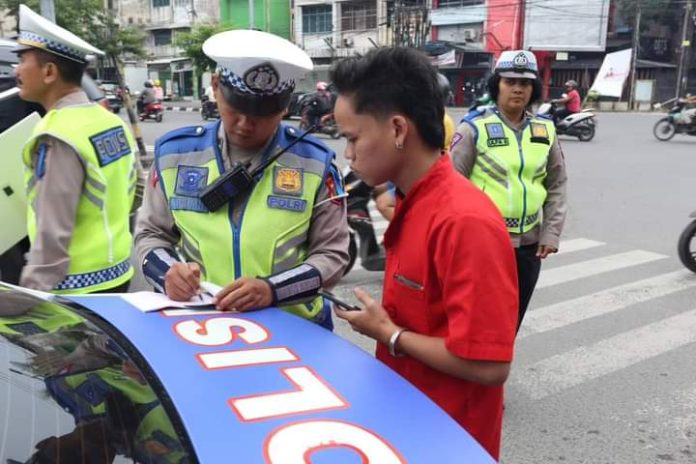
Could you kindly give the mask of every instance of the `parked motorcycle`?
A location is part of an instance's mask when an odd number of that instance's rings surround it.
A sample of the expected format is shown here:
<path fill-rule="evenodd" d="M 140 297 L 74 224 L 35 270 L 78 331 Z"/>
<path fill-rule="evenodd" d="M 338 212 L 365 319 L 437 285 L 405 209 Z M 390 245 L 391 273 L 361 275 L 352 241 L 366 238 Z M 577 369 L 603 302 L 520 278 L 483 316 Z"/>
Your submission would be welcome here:
<path fill-rule="evenodd" d="M 686 99 L 677 99 L 674 104 L 667 116 L 657 121 L 653 129 L 653 133 L 656 138 L 661 141 L 669 141 L 677 134 L 696 135 L 696 124 L 692 123 L 689 117 L 684 115 L 684 111 L 687 101 Z M 665 104 L 660 104 L 659 107 Z"/>
<path fill-rule="evenodd" d="M 595 115 L 591 109 L 585 109 L 580 112 L 571 114 L 562 120 L 556 123 L 556 131 L 558 135 L 567 135 L 577 137 L 579 141 L 588 142 L 594 138 L 596 129 L 596 122 Z M 556 114 L 557 110 L 556 104 L 552 102 L 546 102 L 541 105 L 537 111 L 537 115 L 551 119 Z"/>
<path fill-rule="evenodd" d="M 333 139 L 337 139 L 341 137 L 332 111 L 323 115 L 320 119 L 319 123 L 314 132 L 328 135 Z M 311 126 L 308 107 L 302 111 L 299 127 L 302 130 L 307 130 Z"/>
<path fill-rule="evenodd" d="M 201 116 L 203 120 L 214 119 L 219 119 L 219 112 L 218 107 L 216 102 L 210 101 L 208 97 L 204 95 L 201 99 Z"/>
<path fill-rule="evenodd" d="M 154 119 L 157 123 L 162 122 L 164 110 L 162 104 L 159 102 L 154 102 L 145 105 L 142 113 L 139 114 L 139 119 L 141 122 L 147 119 Z"/>
<path fill-rule="evenodd" d="M 383 271 L 385 267 L 385 255 L 383 247 L 378 243 L 368 206 L 372 196 L 373 189 L 348 168 L 344 174 L 344 179 L 348 195 L 347 206 L 348 223 L 350 228 L 350 243 L 349 247 L 350 259 L 349 264 L 344 273 L 345 276 L 353 267 L 359 255 L 362 267 L 370 271 Z"/>
<path fill-rule="evenodd" d="M 679 259 L 685 267 L 691 271 L 696 273 L 696 210 L 690 214 L 691 221 L 682 232 L 679 238 L 677 248 Z"/>

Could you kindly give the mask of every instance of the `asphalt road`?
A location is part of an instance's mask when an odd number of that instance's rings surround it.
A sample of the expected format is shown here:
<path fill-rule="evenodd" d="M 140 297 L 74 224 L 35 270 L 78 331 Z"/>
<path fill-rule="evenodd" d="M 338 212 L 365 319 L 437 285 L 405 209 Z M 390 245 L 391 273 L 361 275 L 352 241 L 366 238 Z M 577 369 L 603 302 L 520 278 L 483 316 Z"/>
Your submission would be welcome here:
<path fill-rule="evenodd" d="M 560 255 L 548 258 L 517 344 L 513 371 L 506 388 L 506 410 L 502 462 L 513 464 L 561 463 L 696 463 L 696 277 L 683 268 L 676 257 L 676 241 L 692 210 L 696 210 L 696 139 L 680 136 L 665 144 L 652 137 L 652 125 L 659 115 L 600 113 L 596 139 L 588 144 L 562 137 L 569 175 L 569 213 Z M 200 122 L 199 114 L 167 112 L 164 123 L 146 122 L 141 126 L 147 144 L 152 145 L 155 137 L 170 129 Z M 357 268 L 345 278 L 336 293 L 350 297 L 352 287 L 360 286 L 379 298 L 382 275 Z M 340 324 L 336 332 L 371 351 L 372 344 Z M 324 140 L 339 153 L 339 163 L 343 163 L 343 141 Z M 382 233 L 387 225 L 381 220 L 376 227 Z M 457 121 L 462 112 L 452 113 Z"/>

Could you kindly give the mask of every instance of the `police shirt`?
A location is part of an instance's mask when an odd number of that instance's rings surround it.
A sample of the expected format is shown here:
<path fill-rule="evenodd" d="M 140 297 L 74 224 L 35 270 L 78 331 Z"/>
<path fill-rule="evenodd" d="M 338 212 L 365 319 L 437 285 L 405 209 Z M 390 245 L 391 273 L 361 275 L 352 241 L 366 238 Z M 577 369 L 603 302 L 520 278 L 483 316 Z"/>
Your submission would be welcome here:
<path fill-rule="evenodd" d="M 331 287 L 339 281 L 349 260 L 348 249 L 349 237 L 345 201 L 323 201 L 330 197 L 327 188 L 323 185 L 317 197 L 317 203 L 324 202 L 314 208 L 308 236 L 306 263 L 315 267 L 321 275 L 324 286 Z M 141 264 L 148 253 L 157 248 L 173 248 L 178 244 L 180 237 L 166 199 L 155 175 L 151 172 L 150 177 L 145 186 L 142 206 L 138 214 L 138 220 L 135 233 L 135 254 Z M 255 153 L 243 150 L 229 143 L 221 123 L 218 135 L 221 148 L 225 170 L 229 170 L 234 163 L 250 161 L 252 170 L 261 163 L 261 157 L 267 146 Z M 233 215 L 236 222 L 242 206 L 246 201 L 246 195 L 241 195 L 233 202 Z M 275 138 L 270 137 L 268 144 Z"/>

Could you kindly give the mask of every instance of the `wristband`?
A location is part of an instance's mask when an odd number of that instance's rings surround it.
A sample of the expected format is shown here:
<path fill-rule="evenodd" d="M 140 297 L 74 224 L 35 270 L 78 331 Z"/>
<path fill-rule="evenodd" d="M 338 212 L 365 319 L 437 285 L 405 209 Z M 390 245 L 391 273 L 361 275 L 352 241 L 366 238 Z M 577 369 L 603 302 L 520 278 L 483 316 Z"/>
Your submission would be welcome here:
<path fill-rule="evenodd" d="M 408 330 L 404 328 L 399 328 L 392 334 L 389 340 L 388 344 L 388 348 L 389 352 L 392 357 L 401 357 L 404 355 L 401 353 L 396 353 L 396 345 L 400 336 L 404 332 Z"/>
<path fill-rule="evenodd" d="M 175 250 L 164 248 L 156 248 L 145 256 L 142 266 L 143 274 L 146 280 L 158 291 L 164 293 L 165 291 L 165 274 L 174 263 L 179 262 L 179 259 Z"/>
<path fill-rule="evenodd" d="M 280 273 L 262 279 L 266 281 L 271 287 L 273 295 L 273 305 L 286 305 L 297 302 L 309 300 L 317 296 L 317 291 L 322 287 L 322 280 L 321 275 L 316 268 L 308 264 L 302 264 L 302 265 Z"/>

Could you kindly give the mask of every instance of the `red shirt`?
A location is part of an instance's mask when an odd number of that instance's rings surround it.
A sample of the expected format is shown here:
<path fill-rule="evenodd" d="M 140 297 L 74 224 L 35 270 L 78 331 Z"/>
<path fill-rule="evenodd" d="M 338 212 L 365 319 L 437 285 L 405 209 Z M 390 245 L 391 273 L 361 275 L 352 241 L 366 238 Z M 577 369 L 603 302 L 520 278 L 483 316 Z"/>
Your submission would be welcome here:
<path fill-rule="evenodd" d="M 383 303 L 395 324 L 420 334 L 444 338 L 448 351 L 464 359 L 508 362 L 512 360 L 518 310 L 517 280 L 515 258 L 509 236 L 497 208 L 488 197 L 455 171 L 449 158 L 446 154 L 415 184 L 405 198 L 397 200 L 395 214 L 385 235 L 385 246 L 387 250 Z M 435 370 L 408 356 L 397 358 L 390 356 L 386 346 L 378 344 L 376 356 L 426 394 L 456 420 L 497 460 L 499 455 L 503 412 L 503 386 L 490 387 L 459 379 Z"/>
<path fill-rule="evenodd" d="M 570 100 L 566 104 L 566 108 L 570 111 L 574 113 L 580 112 L 582 110 L 581 103 L 581 99 L 579 93 L 576 89 L 572 89 L 567 95 Z"/>

